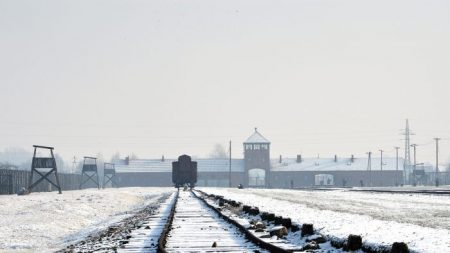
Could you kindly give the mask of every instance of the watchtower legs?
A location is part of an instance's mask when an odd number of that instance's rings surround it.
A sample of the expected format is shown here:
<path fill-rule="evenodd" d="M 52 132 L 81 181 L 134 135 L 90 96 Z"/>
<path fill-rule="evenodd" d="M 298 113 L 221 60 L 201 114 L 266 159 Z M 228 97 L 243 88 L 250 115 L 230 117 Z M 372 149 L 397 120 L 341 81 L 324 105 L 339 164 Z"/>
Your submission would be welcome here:
<path fill-rule="evenodd" d="M 28 192 L 31 192 L 34 187 L 44 180 L 48 181 L 51 185 L 55 186 L 58 190 L 59 194 L 63 193 L 62 192 L 57 171 L 57 167 L 55 157 L 53 151 L 53 147 L 38 146 L 34 145 L 34 152 L 32 161 L 30 179 L 28 188 Z M 36 152 L 37 148 L 46 149 L 50 149 L 51 158 L 45 157 L 46 158 L 40 157 L 36 157 Z M 33 176 L 35 172 L 41 177 L 37 181 L 33 183 Z M 56 183 L 52 181 L 49 177 L 53 172 L 55 175 L 55 179 Z M 49 169 L 51 170 L 44 174 L 37 169 Z"/>

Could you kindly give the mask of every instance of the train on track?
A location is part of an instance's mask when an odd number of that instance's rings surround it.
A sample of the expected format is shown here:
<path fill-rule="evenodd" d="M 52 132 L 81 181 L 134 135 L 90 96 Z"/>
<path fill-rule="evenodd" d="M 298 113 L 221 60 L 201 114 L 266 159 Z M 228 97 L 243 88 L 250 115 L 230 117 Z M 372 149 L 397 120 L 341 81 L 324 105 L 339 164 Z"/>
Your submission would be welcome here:
<path fill-rule="evenodd" d="M 178 157 L 178 161 L 172 162 L 172 182 L 176 188 L 186 186 L 193 188 L 197 182 L 197 162 L 193 161 L 190 156 L 186 155 L 182 155 Z"/>

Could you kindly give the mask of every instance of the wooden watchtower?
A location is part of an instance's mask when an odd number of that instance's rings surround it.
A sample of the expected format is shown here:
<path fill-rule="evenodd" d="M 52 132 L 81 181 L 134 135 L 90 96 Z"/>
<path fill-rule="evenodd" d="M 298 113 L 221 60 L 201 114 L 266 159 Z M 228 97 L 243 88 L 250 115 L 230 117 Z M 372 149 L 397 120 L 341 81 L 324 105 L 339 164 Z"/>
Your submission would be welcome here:
<path fill-rule="evenodd" d="M 79 189 L 82 189 L 82 186 L 86 184 L 86 183 L 90 181 L 94 182 L 97 186 L 98 189 L 100 189 L 99 177 L 98 173 L 97 162 L 97 158 L 93 157 L 84 157 L 84 161 L 83 164 L 81 177 L 80 181 L 80 185 Z M 84 180 L 85 176 L 87 178 Z"/>
<path fill-rule="evenodd" d="M 112 187 L 117 187 L 117 183 L 115 178 L 116 174 L 115 168 L 115 164 L 111 163 L 104 163 L 104 172 L 103 185 L 103 189 L 110 181 Z"/>
<path fill-rule="evenodd" d="M 34 187 L 44 180 L 48 181 L 51 184 L 57 188 L 60 195 L 62 192 L 61 187 L 59 182 L 59 178 L 57 172 L 57 167 L 56 162 L 53 151 L 55 149 L 52 147 L 34 145 L 34 152 L 31 167 L 31 171 L 28 189 L 28 192 L 31 192 Z M 44 149 L 50 151 L 50 157 L 37 157 L 37 149 Z M 36 173 L 40 177 L 33 183 L 33 175 Z M 55 182 L 49 178 L 54 172 Z"/>

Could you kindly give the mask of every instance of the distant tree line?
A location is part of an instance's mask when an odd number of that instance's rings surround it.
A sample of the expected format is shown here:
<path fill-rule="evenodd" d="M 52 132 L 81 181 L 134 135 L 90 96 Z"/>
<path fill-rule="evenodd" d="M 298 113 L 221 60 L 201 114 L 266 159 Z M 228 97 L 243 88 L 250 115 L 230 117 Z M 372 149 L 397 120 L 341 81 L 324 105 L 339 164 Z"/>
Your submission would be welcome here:
<path fill-rule="evenodd" d="M 26 150 L 22 148 L 14 147 L 9 147 L 0 152 L 0 169 L 21 170 L 30 170 L 33 154 L 31 151 Z M 74 164 L 73 160 L 69 161 L 64 160 L 58 153 L 54 153 L 57 166 L 59 173 L 81 173 L 82 168 L 83 164 L 83 157 L 79 157 L 78 156 Z M 102 153 L 96 153 L 97 161 L 97 166 L 101 172 L 105 162 L 109 162 L 114 163 L 121 159 L 120 153 L 116 152 L 109 160 L 105 158 Z M 136 154 L 132 153 L 129 157 L 132 159 L 138 159 Z"/>
<path fill-rule="evenodd" d="M 31 151 L 26 150 L 22 148 L 13 147 L 9 147 L 0 152 L 0 169 L 26 170 L 31 170 L 31 165 L 33 154 Z M 55 158 L 58 169 L 59 172 L 64 173 L 71 173 L 72 169 L 71 165 L 64 160 L 58 153 L 55 153 Z"/>

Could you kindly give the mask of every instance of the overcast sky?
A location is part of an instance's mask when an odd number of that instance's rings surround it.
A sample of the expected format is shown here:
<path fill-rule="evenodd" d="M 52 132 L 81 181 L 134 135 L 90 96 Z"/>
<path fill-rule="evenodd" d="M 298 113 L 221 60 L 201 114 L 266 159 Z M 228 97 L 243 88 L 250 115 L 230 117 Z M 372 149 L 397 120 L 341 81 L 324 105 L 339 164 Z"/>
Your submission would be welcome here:
<path fill-rule="evenodd" d="M 402 146 L 400 131 L 408 117 L 415 134 L 412 143 L 425 144 L 418 147 L 418 159 L 434 162 L 433 137 L 441 137 L 442 160 L 450 159 L 450 1 L 379 0 L 375 1 L 352 0 L 240 1 L 166 1 L 35 1 L 0 0 L 0 149 L 10 146 L 23 147 L 30 150 L 32 144 L 51 145 L 65 157 L 92 155 L 101 152 L 107 157 L 118 151 L 124 155 L 133 152 L 142 158 L 174 157 L 182 153 L 206 157 L 215 144 L 233 141 L 233 156 L 242 157 L 242 142 L 258 127 L 259 131 L 272 142 L 272 156 L 284 155 L 292 157 L 299 153 L 309 156 L 365 156 L 367 150 L 379 154 L 378 149 L 385 149 L 387 155 L 395 155 L 393 146 Z"/>

